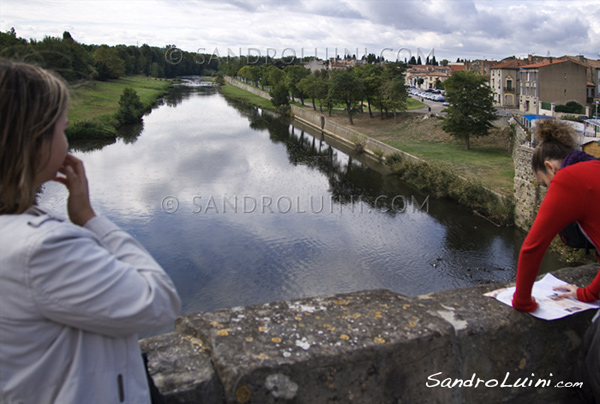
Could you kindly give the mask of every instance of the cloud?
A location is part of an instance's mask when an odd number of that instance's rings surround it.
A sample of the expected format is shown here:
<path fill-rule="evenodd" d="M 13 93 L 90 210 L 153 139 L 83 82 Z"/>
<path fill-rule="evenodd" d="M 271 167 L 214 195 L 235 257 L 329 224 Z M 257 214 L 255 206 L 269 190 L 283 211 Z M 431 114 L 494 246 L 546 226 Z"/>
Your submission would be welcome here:
<path fill-rule="evenodd" d="M 246 54 L 248 48 L 277 49 L 278 57 L 285 48 L 312 55 L 317 47 L 317 56 L 322 57 L 343 53 L 344 48 L 363 55 L 365 47 L 371 53 L 379 54 L 385 48 L 399 49 L 408 48 L 415 54 L 419 48 L 425 55 L 435 48 L 436 59 L 477 58 L 497 58 L 530 53 L 558 55 L 584 53 L 590 58 L 600 57 L 600 12 L 595 1 L 554 1 L 423 0 L 381 1 L 350 0 L 328 1 L 250 1 L 232 0 L 186 1 L 144 0 L 125 2 L 92 0 L 74 1 L 3 0 L 0 29 L 5 31 L 14 26 L 20 37 L 41 39 L 46 35 L 59 36 L 67 29 L 77 41 L 89 44 L 149 44 L 155 46 L 173 44 L 192 53 L 201 47 L 211 51 L 215 48 L 226 55 L 228 49 Z"/>

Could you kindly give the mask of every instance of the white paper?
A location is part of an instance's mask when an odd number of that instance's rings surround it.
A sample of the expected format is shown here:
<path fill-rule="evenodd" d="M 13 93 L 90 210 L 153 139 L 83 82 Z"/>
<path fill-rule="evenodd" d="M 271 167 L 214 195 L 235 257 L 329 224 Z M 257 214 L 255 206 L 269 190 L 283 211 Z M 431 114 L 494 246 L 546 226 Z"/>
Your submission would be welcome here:
<path fill-rule="evenodd" d="M 546 274 L 542 279 L 534 283 L 532 290 L 532 295 L 538 306 L 537 310 L 529 314 L 541 319 L 548 320 L 553 320 L 565 317 L 580 312 L 591 309 L 596 309 L 600 308 L 600 301 L 592 303 L 587 303 L 576 300 L 572 298 L 565 298 L 557 299 L 557 295 L 564 292 L 553 290 L 553 287 L 567 285 L 569 284 L 557 278 L 551 274 Z M 513 287 L 498 289 L 483 295 L 494 298 L 503 303 L 512 307 L 512 299 L 517 287 Z"/>

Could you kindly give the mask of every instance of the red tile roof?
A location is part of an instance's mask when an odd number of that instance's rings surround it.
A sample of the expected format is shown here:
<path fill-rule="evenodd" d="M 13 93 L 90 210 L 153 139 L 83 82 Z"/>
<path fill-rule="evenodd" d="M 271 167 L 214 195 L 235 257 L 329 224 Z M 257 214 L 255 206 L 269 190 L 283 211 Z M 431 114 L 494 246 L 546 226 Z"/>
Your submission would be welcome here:
<path fill-rule="evenodd" d="M 533 68 L 538 68 L 562 63 L 567 62 L 571 62 L 576 63 L 570 60 L 562 59 L 560 60 L 552 60 L 554 61 L 547 60 L 543 62 L 537 63 L 522 66 L 520 67 L 526 69 Z"/>
<path fill-rule="evenodd" d="M 450 65 L 449 67 L 451 68 L 453 72 L 461 71 L 466 70 L 466 65 Z"/>
<path fill-rule="evenodd" d="M 501 63 L 491 66 L 491 69 L 499 69 L 510 68 L 515 69 L 523 66 L 526 65 L 526 61 L 521 60 L 517 59 L 513 59 L 506 62 L 502 63 Z"/>
<path fill-rule="evenodd" d="M 600 68 L 600 60 L 594 60 L 588 59 L 587 62 L 589 65 L 595 68 Z"/>

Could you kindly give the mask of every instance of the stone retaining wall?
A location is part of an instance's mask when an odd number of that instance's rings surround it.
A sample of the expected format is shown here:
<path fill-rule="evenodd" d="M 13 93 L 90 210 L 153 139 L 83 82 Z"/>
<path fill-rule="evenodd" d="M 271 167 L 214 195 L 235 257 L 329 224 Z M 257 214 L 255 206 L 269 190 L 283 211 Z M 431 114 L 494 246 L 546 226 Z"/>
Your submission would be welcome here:
<path fill-rule="evenodd" d="M 250 92 L 263 98 L 270 99 L 271 97 L 269 93 L 258 89 L 227 76 L 226 75 L 225 80 L 225 81 L 230 84 L 238 87 L 246 91 Z"/>
<path fill-rule="evenodd" d="M 554 321 L 544 321 L 514 310 L 482 294 L 505 285 L 495 284 L 448 291 L 410 298 L 384 290 L 376 290 L 243 307 L 187 315 L 177 319 L 174 333 L 141 340 L 142 350 L 148 353 L 150 373 L 169 403 L 307 403 L 431 404 L 519 402 L 571 403 L 574 390 L 556 387 L 558 382 L 579 382 L 571 374 L 583 335 L 594 313 L 590 311 Z M 599 268 L 591 266 L 558 270 L 557 277 L 583 286 L 592 280 Z"/>
<path fill-rule="evenodd" d="M 531 168 L 531 162 L 533 150 L 529 142 L 530 136 L 521 126 L 517 121 L 513 119 L 509 122 L 515 124 L 516 133 L 514 141 L 515 145 L 513 149 L 513 160 L 515 171 L 514 182 L 515 218 L 514 222 L 516 227 L 523 230 L 528 231 L 532 224 L 536 214 L 536 210 L 541 202 L 544 192 L 535 177 Z"/>
<path fill-rule="evenodd" d="M 535 177 L 531 168 L 531 161 L 533 150 L 530 146 L 523 145 L 516 148 L 513 157 L 515 170 L 514 183 L 515 213 L 515 226 L 526 231 L 528 231 L 532 224 L 536 213 L 536 207 L 540 204 L 542 197 L 542 191 Z"/>
<path fill-rule="evenodd" d="M 395 153 L 401 154 L 404 158 L 414 162 L 424 162 L 424 160 L 372 138 L 344 126 L 338 124 L 321 114 L 292 105 L 291 109 L 294 119 L 303 122 L 328 135 L 335 137 L 344 142 L 352 148 L 356 148 L 357 143 L 361 144 L 365 153 L 371 157 L 379 159 L 378 152 L 383 157 L 391 155 Z"/>

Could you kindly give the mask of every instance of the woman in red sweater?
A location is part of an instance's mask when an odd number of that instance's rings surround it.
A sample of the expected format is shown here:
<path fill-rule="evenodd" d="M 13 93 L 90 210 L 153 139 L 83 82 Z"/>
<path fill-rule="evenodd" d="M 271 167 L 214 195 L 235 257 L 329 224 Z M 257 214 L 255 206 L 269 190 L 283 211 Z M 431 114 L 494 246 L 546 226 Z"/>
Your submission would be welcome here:
<path fill-rule="evenodd" d="M 538 181 L 548 189 L 534 222 L 521 248 L 518 262 L 516 291 L 513 298 L 513 307 L 519 311 L 534 312 L 538 306 L 531 296 L 531 290 L 537 276 L 542 259 L 550 243 L 559 232 L 570 223 L 578 222 L 582 230 L 598 250 L 600 243 L 600 161 L 580 151 L 575 151 L 576 146 L 572 134 L 572 129 L 565 124 L 550 118 L 539 123 L 536 128 L 536 135 L 541 142 L 532 153 L 532 169 Z M 598 300 L 600 291 L 600 271 L 591 284 L 584 288 L 578 288 L 571 284 L 563 297 L 572 296 L 581 301 L 589 302 Z"/>
<path fill-rule="evenodd" d="M 536 136 L 541 141 L 532 154 L 532 169 L 538 181 L 548 189 L 534 222 L 521 248 L 518 263 L 516 289 L 512 303 L 514 308 L 520 311 L 531 312 L 537 310 L 537 305 L 531 294 L 532 286 L 536 279 L 542 259 L 552 240 L 562 229 L 573 222 L 577 222 L 584 233 L 596 248 L 596 256 L 600 261 L 600 179 L 600 161 L 580 151 L 576 151 L 572 128 L 554 119 L 548 119 L 539 123 L 536 128 Z M 580 365 L 588 402 L 600 404 L 600 321 L 594 321 L 586 333 Z M 562 288 L 565 293 L 558 295 L 562 297 L 572 297 L 585 302 L 600 300 L 600 271 L 591 284 L 583 288 L 572 285 Z"/>

